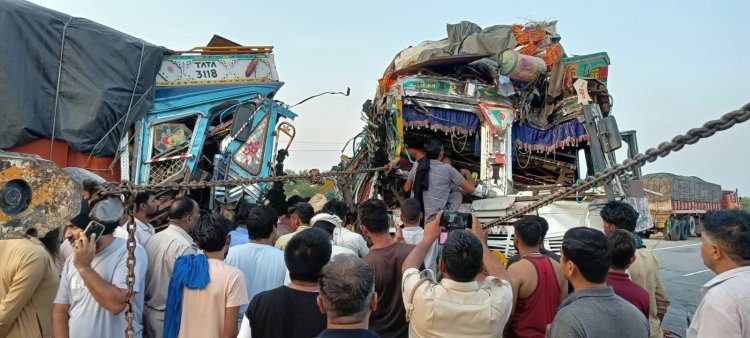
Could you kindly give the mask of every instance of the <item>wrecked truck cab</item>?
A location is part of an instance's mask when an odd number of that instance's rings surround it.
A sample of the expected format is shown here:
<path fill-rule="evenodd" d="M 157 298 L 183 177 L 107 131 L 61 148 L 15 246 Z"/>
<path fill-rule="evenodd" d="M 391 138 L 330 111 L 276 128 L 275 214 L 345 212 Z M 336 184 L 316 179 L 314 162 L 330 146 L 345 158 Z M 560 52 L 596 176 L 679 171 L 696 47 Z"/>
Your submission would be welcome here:
<path fill-rule="evenodd" d="M 612 101 L 606 86 L 610 61 L 606 53 L 578 56 L 568 55 L 561 45 L 555 22 L 530 22 L 524 25 L 497 25 L 483 29 L 471 23 L 448 24 L 448 39 L 424 42 L 399 52 L 384 73 L 373 100 L 366 103 L 363 110 L 367 124 L 355 141 L 359 143 L 350 156 L 342 156 L 341 169 L 350 170 L 364 166 L 376 167 L 390 163 L 399 170 L 399 175 L 371 176 L 360 175 L 338 185 L 342 197 L 350 202 L 350 208 L 369 197 L 381 197 L 395 210 L 407 195 L 403 190 L 407 174 L 416 164 L 408 149 L 433 139 L 440 140 L 452 165 L 476 183 L 475 193 L 463 195 L 458 211 L 475 213 L 483 224 L 523 208 L 547 195 L 617 165 L 615 152 L 621 145 L 621 137 L 612 113 Z M 559 252 L 563 235 L 569 228 L 602 223 L 598 213 L 599 201 L 628 198 L 627 189 L 618 178 L 608 184 L 539 209 L 536 213 L 547 220 L 550 226 L 545 243 L 548 249 Z M 513 220 L 489 228 L 491 246 L 508 254 L 513 254 Z"/>
<path fill-rule="evenodd" d="M 140 185 L 156 185 L 181 182 L 241 179 L 272 176 L 273 153 L 279 140 L 278 126 L 294 132 L 294 126 L 283 120 L 297 117 L 284 104 L 273 99 L 283 84 L 278 78 L 270 47 L 238 47 L 237 51 L 216 51 L 209 48 L 201 49 L 201 54 L 181 53 L 165 57 L 158 78 L 153 105 L 146 117 L 135 124 L 134 157 L 132 180 Z M 257 204 L 264 198 L 266 183 L 208 188 L 189 192 L 205 208 L 214 210 L 220 205 L 234 205 L 242 199 Z"/>

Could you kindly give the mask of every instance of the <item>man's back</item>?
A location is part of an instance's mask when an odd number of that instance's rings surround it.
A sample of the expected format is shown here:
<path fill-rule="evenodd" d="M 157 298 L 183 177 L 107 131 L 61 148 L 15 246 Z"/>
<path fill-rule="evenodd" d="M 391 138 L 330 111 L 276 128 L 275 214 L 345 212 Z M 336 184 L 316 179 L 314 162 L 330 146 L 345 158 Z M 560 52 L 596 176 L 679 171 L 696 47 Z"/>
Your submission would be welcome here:
<path fill-rule="evenodd" d="M 489 277 L 481 284 L 475 281 L 462 283 L 445 278 L 439 283 L 434 282 L 431 278 L 424 278 L 417 269 L 409 269 L 404 272 L 402 292 L 409 322 L 409 337 L 496 337 L 501 334 L 510 316 L 512 305 L 512 293 L 511 286 L 507 281 L 493 277 Z"/>
<path fill-rule="evenodd" d="M 283 285 L 286 272 L 286 268 L 283 251 L 277 249 L 272 246 L 253 243 L 239 245 L 231 248 L 225 260 L 225 263 L 238 269 L 243 273 L 246 283 L 246 287 L 248 299 L 252 300 L 254 296 L 261 292 L 276 288 Z M 240 314 L 244 314 L 247 308 L 247 304 L 240 306 Z M 240 315 L 239 319 L 240 323 L 242 319 Z"/>
<path fill-rule="evenodd" d="M 553 321 L 555 313 L 560 303 L 561 295 L 561 285 L 566 282 L 559 276 L 550 258 L 542 254 L 526 256 L 518 263 L 508 270 L 513 276 L 512 285 L 520 290 L 514 290 L 517 294 L 516 306 L 511 318 L 506 337 L 544 337 L 547 325 Z"/>
<path fill-rule="evenodd" d="M 181 321 L 180 322 L 180 329 L 178 337 L 221 337 L 225 316 L 226 308 L 236 307 L 248 303 L 245 280 L 242 274 L 239 270 L 216 259 L 208 259 L 209 282 L 204 289 L 196 290 L 185 288 L 183 292 Z"/>
<path fill-rule="evenodd" d="M 556 338 L 592 338 L 605 337 L 642 338 L 649 337 L 649 325 L 641 312 L 631 304 L 616 295 L 611 288 L 595 288 L 575 292 L 562 303 L 554 321 L 547 333 L 547 337 Z"/>
<path fill-rule="evenodd" d="M 649 320 L 651 331 L 650 337 L 654 338 L 663 336 L 660 327 L 660 321 L 658 317 L 659 313 L 666 313 L 669 302 L 659 274 L 659 262 L 653 253 L 646 248 L 640 248 L 636 250 L 636 260 L 628 269 L 631 280 L 647 291 L 649 295 Z"/>
<path fill-rule="evenodd" d="M 125 312 L 113 315 L 97 302 L 86 286 L 73 264 L 71 256 L 67 261 L 63 269 L 60 281 L 60 285 L 54 304 L 70 304 L 69 332 L 71 337 L 102 337 L 115 335 L 124 331 L 126 327 Z M 120 238 L 114 238 L 108 246 L 96 254 L 91 264 L 92 268 L 105 282 L 121 289 L 127 289 L 126 281 L 128 269 L 126 263 L 127 256 L 126 241 Z M 136 318 L 142 315 L 143 307 L 143 291 L 145 283 L 143 277 L 146 271 L 146 251 L 138 244 L 135 251 L 136 263 L 135 275 L 137 279 L 133 289 L 136 293 L 134 308 Z M 134 326 L 136 333 L 136 337 L 140 337 L 142 329 L 141 320 L 136 320 Z"/>
<path fill-rule="evenodd" d="M 424 217 L 425 221 L 430 221 L 435 214 L 440 211 L 445 209 L 451 189 L 452 185 L 459 185 L 464 181 L 464 177 L 453 167 L 436 160 L 430 160 L 430 167 L 428 179 L 428 190 L 423 192 Z M 413 182 L 416 175 L 417 167 L 415 166 L 410 173 L 409 178 Z"/>
<path fill-rule="evenodd" d="M 188 234 L 180 228 L 174 225 L 169 225 L 168 228 L 158 233 L 150 238 L 145 248 L 148 255 L 148 271 L 146 281 L 146 305 L 153 309 L 164 311 L 166 306 L 167 292 L 169 283 L 176 259 L 181 256 L 187 254 L 197 254 L 197 248 L 193 246 L 192 240 Z"/>
<path fill-rule="evenodd" d="M 606 281 L 607 285 L 611 286 L 616 294 L 635 306 L 643 313 L 645 318 L 648 318 L 649 314 L 649 295 L 647 291 L 632 281 L 628 275 L 622 272 L 610 271 Z"/>
<path fill-rule="evenodd" d="M 320 311 L 317 305 L 318 292 L 311 292 L 296 290 L 285 286 L 259 293 L 252 300 L 245 315 L 249 321 L 253 337 L 298 338 L 310 338 L 315 337 L 326 328 L 326 317 Z"/>
<path fill-rule="evenodd" d="M 0 296 L 5 316 L 1 316 L 4 320 L 0 324 L 0 336 L 9 338 L 34 337 L 47 337 L 51 335 L 51 308 L 50 303 L 54 300 L 59 284 L 58 272 L 52 257 L 37 238 L 24 238 L 22 239 L 8 239 L 0 241 Z M 8 320 L 7 313 L 17 313 L 15 320 Z"/>
<path fill-rule="evenodd" d="M 415 246 L 398 242 L 384 248 L 372 249 L 362 260 L 373 270 L 375 289 L 378 295 L 377 309 L 370 316 L 370 329 L 376 332 L 382 337 L 386 338 L 393 337 L 408 337 L 408 324 L 405 320 L 405 312 L 401 290 L 401 270 L 404 260 Z"/>

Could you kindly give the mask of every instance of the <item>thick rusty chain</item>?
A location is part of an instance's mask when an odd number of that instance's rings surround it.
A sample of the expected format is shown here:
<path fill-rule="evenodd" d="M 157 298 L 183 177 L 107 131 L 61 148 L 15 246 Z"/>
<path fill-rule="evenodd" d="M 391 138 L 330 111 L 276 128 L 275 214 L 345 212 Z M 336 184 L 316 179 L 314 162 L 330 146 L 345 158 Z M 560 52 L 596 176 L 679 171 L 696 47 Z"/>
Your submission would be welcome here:
<path fill-rule="evenodd" d="M 135 330 L 134 325 L 135 315 L 133 309 L 134 299 L 135 295 L 134 288 L 136 278 L 134 269 L 135 269 L 136 260 L 135 256 L 136 242 L 136 225 L 134 215 L 135 210 L 131 207 L 127 208 L 128 217 L 128 221 L 126 224 L 126 228 L 128 236 L 126 244 L 127 252 L 126 265 L 127 269 L 126 284 L 127 288 L 126 299 L 126 309 L 125 316 L 127 324 L 125 335 L 128 338 L 135 338 Z M 134 204 L 134 195 L 128 196 L 126 205 L 131 206 Z"/>
<path fill-rule="evenodd" d="M 663 142 L 656 148 L 652 148 L 608 169 L 597 175 L 589 177 L 579 183 L 561 189 L 535 202 L 497 219 L 484 224 L 483 228 L 504 224 L 510 220 L 522 216 L 573 194 L 583 192 L 600 184 L 608 182 L 623 172 L 656 160 L 660 157 L 664 157 L 673 152 L 679 151 L 686 145 L 692 145 L 702 139 L 710 137 L 719 131 L 727 130 L 737 124 L 750 120 L 750 103 L 740 109 L 726 114 L 719 119 L 706 122 L 702 127 L 689 130 L 686 134 L 676 136 L 669 142 Z"/>
<path fill-rule="evenodd" d="M 133 215 L 133 200 L 136 193 L 144 191 L 153 192 L 178 191 L 184 189 L 196 189 L 232 185 L 240 185 L 270 182 L 285 182 L 303 179 L 318 182 L 327 177 L 342 177 L 365 173 L 371 173 L 388 171 L 388 167 L 378 167 L 351 171 L 334 171 L 323 173 L 316 169 L 311 170 L 305 175 L 299 175 L 277 176 L 262 178 L 210 181 L 187 182 L 172 184 L 138 186 L 129 182 L 105 183 L 91 199 L 95 201 L 108 196 L 119 195 L 126 195 L 129 217 L 126 227 L 128 233 L 127 246 L 126 313 L 125 313 L 127 324 L 125 335 L 128 338 L 134 337 L 135 333 L 133 324 L 134 320 L 133 304 L 134 300 L 135 268 L 136 261 L 135 254 L 136 245 L 135 234 L 135 221 Z"/>
<path fill-rule="evenodd" d="M 126 194 L 127 195 L 133 195 L 139 192 L 149 192 L 156 193 L 172 191 L 199 189 L 215 187 L 233 186 L 261 183 L 286 182 L 297 180 L 308 180 L 312 182 L 320 182 L 323 178 L 334 177 L 342 177 L 365 173 L 385 172 L 389 169 L 386 167 L 377 167 L 350 171 L 331 171 L 323 173 L 315 169 L 310 170 L 307 174 L 299 175 L 276 176 L 256 178 L 208 181 L 199 181 L 174 183 L 159 185 L 145 185 L 141 186 L 125 181 L 104 183 L 94 195 L 94 200 L 109 196 Z"/>

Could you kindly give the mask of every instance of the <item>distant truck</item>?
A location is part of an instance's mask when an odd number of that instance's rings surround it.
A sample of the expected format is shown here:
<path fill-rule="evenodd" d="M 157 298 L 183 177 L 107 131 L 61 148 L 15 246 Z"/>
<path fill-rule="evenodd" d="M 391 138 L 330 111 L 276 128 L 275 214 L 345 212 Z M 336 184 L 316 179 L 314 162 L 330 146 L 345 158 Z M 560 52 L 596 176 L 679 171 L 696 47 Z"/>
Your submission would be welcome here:
<path fill-rule="evenodd" d="M 642 233 L 647 236 L 657 233 L 661 233 L 669 240 L 684 240 L 691 235 L 700 236 L 702 229 L 702 217 L 706 212 L 718 210 L 735 210 L 740 208 L 739 200 L 737 191 L 723 190 L 720 185 L 708 182 L 693 176 L 683 176 L 667 173 L 656 173 L 643 176 L 642 183 L 643 189 L 647 194 L 649 210 L 655 226 Z"/>

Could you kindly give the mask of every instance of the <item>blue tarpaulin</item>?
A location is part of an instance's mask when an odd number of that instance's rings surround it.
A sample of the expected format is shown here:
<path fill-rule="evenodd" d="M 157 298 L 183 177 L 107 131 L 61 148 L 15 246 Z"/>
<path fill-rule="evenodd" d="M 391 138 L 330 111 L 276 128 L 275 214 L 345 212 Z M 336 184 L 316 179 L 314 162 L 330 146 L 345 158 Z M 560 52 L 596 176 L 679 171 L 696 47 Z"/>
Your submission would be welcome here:
<path fill-rule="evenodd" d="M 409 105 L 405 105 L 402 111 L 405 128 L 428 128 L 435 131 L 439 130 L 448 133 L 458 133 L 466 135 L 472 135 L 476 132 L 479 123 L 479 119 L 477 115 L 469 112 L 442 108 L 430 107 L 425 107 L 426 112 L 419 108 Z"/>
<path fill-rule="evenodd" d="M 561 148 L 569 146 L 577 146 L 579 142 L 590 140 L 584 126 L 577 120 L 571 120 L 559 124 L 554 127 L 547 130 L 542 130 L 523 124 L 514 124 L 512 128 L 512 132 L 514 144 L 522 149 L 549 153 Z"/>

